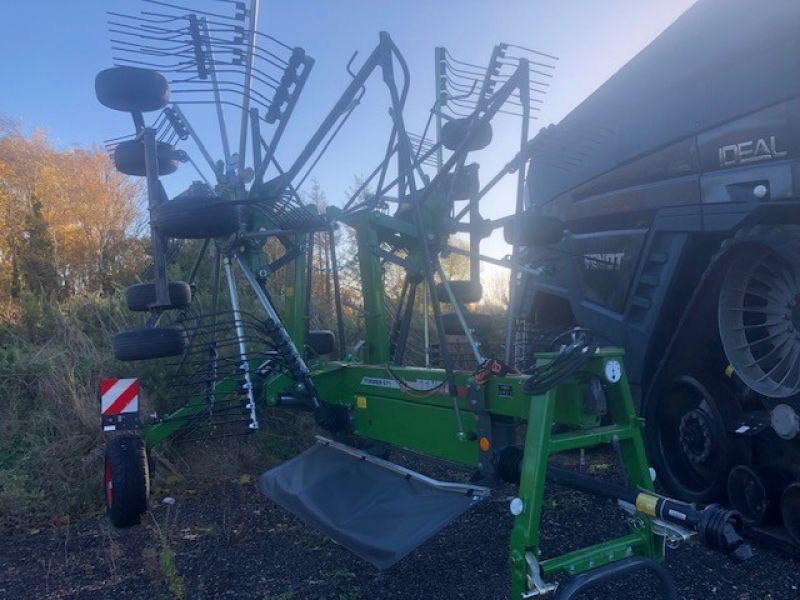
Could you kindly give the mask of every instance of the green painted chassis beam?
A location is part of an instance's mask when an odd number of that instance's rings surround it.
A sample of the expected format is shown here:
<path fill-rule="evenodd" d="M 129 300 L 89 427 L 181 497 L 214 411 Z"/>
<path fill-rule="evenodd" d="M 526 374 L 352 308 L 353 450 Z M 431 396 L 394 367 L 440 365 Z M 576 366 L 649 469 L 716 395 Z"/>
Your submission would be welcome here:
<path fill-rule="evenodd" d="M 608 360 L 622 360 L 623 350 L 608 347 L 597 352 L 577 375 L 539 396 L 524 394 L 525 375 L 492 376 L 478 388 L 483 407 L 480 413 L 472 409 L 465 390 L 477 388 L 470 372 L 457 372 L 454 380 L 459 393 L 453 399 L 444 388 L 445 370 L 398 366 L 389 371 L 389 336 L 385 316 L 383 266 L 375 251 L 384 242 L 406 249 L 408 261 L 419 265 L 421 235 L 413 223 L 399 212 L 394 217 L 370 210 L 346 215 L 331 207 L 328 215 L 355 228 L 366 330 L 363 364 L 330 362 L 311 372 L 321 402 L 347 407 L 352 414 L 355 431 L 361 436 L 476 468 L 482 457 L 478 432 L 486 418 L 513 419 L 526 426 L 518 496 L 523 508 L 515 518 L 510 540 L 511 598 L 518 600 L 530 589 L 527 557 L 539 561 L 544 577 L 564 573 L 574 575 L 635 554 L 663 560 L 663 539 L 654 536 L 648 517 L 642 516 L 627 535 L 558 556 L 541 559 L 539 545 L 541 516 L 548 459 L 554 453 L 618 442 L 630 487 L 653 490 L 641 435 L 642 421 L 636 417 L 627 377 L 613 384 L 605 379 L 604 368 Z M 211 403 L 198 397 L 163 421 L 143 429 L 148 449 L 161 442 L 232 393 L 241 382 L 236 377 L 218 382 Z M 285 324 L 300 351 L 306 330 L 305 255 L 294 262 L 286 295 Z M 611 424 L 601 426 L 599 417 L 586 411 L 589 380 L 600 380 L 605 394 Z M 294 391 L 295 382 L 282 374 L 263 383 L 261 401 L 268 406 L 276 404 L 281 393 Z M 426 202 L 424 219 L 431 231 L 439 231 L 449 212 L 449 203 Z M 568 432 L 552 435 L 554 422 L 566 425 Z M 458 408 L 466 435 L 460 437 L 456 422 Z M 551 355 L 539 355 L 538 362 L 550 361 Z M 294 242 L 304 244 L 306 238 L 297 235 Z M 257 250 L 253 248 L 250 259 L 256 260 Z"/>
<path fill-rule="evenodd" d="M 614 348 L 600 349 L 579 374 L 542 395 L 528 396 L 521 389 L 527 377 L 518 375 L 492 376 L 482 387 L 486 412 L 493 416 L 515 419 L 527 425 L 518 495 L 524 508 L 514 521 L 510 545 L 512 598 L 520 598 L 529 588 L 526 555 L 540 558 L 539 533 L 548 458 L 555 453 L 618 442 L 630 486 L 646 490 L 653 490 L 641 435 L 642 421 L 636 415 L 626 376 L 615 384 L 606 381 L 603 374 L 607 360 L 622 360 L 622 351 Z M 329 362 L 314 370 L 312 376 L 321 401 L 346 407 L 352 412 L 355 431 L 358 435 L 474 468 L 479 464 L 478 415 L 471 409 L 465 391 L 473 380 L 470 372 L 457 372 L 455 378 L 459 393 L 456 399 L 467 436 L 459 439 L 452 399 L 439 386 L 445 379 L 445 370 L 414 367 L 396 367 L 390 372 L 386 366 Z M 641 555 L 657 560 L 663 559 L 663 540 L 654 535 L 647 517 L 641 516 L 631 534 L 540 561 L 542 575 L 547 577 L 562 573 L 575 575 L 633 555 Z M 199 399 L 191 402 L 162 421 L 144 429 L 146 444 L 151 449 L 210 408 L 209 402 Z M 594 376 L 602 381 L 612 425 L 595 426 L 596 420 L 584 411 L 586 383 Z M 280 393 L 293 391 L 294 382 L 285 375 L 278 375 L 266 382 L 262 389 L 262 403 L 274 406 Z M 229 378 L 216 385 L 214 398 L 221 400 L 236 392 L 237 378 Z M 569 432 L 551 435 L 553 422 L 570 426 Z"/>
<path fill-rule="evenodd" d="M 605 381 L 604 368 L 608 360 L 623 360 L 621 349 L 604 348 L 597 353 L 577 376 L 542 395 L 529 397 L 521 390 L 526 376 L 491 377 L 483 387 L 486 411 L 491 415 L 515 418 L 527 424 L 519 493 L 524 509 L 515 519 L 511 540 L 512 598 L 519 598 L 528 588 L 527 553 L 539 558 L 539 528 L 548 460 L 555 453 L 618 442 L 630 486 L 646 490 L 653 490 L 641 435 L 642 420 L 637 417 L 626 376 L 615 384 Z M 390 372 L 385 366 L 341 363 L 327 363 L 324 369 L 314 373 L 314 380 L 322 402 L 349 407 L 352 412 L 356 433 L 361 436 L 476 468 L 479 460 L 476 414 L 470 409 L 464 390 L 473 380 L 470 372 L 456 372 L 456 384 L 460 392 L 457 399 L 467 436 L 462 440 L 458 438 L 452 399 L 438 390 L 423 392 L 445 380 L 444 370 L 413 367 L 396 367 Z M 663 540 L 653 534 L 649 519 L 643 516 L 629 535 L 541 561 L 542 573 L 547 576 L 563 573 L 574 575 L 634 555 L 642 555 L 657 560 L 663 560 Z M 602 381 L 612 425 L 598 426 L 599 420 L 585 411 L 585 391 L 592 376 Z M 567 433 L 551 435 L 552 423 L 561 423 L 572 427 Z M 282 381 L 266 387 L 265 394 L 277 393 L 290 382 Z M 396 382 L 394 375 L 418 391 L 409 392 Z"/>

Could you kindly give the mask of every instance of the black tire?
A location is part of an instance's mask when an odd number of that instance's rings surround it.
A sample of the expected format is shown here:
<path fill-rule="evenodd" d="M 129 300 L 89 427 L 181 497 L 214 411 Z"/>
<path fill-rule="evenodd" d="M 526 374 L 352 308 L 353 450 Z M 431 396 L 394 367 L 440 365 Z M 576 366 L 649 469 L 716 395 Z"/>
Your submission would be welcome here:
<path fill-rule="evenodd" d="M 141 283 L 130 286 L 126 289 L 126 301 L 128 309 L 132 311 L 147 311 L 156 300 L 156 290 L 155 283 Z M 191 286 L 185 282 L 175 281 L 169 281 L 168 285 L 170 304 L 171 305 L 159 308 L 172 309 L 184 308 L 189 305 L 192 299 L 192 293 Z"/>
<path fill-rule="evenodd" d="M 310 349 L 317 355 L 325 355 L 333 353 L 335 349 L 335 337 L 333 332 L 329 330 L 310 330 L 306 337 L 306 346 Z"/>
<path fill-rule="evenodd" d="M 104 487 L 107 512 L 113 525 L 117 527 L 127 527 L 139 524 L 141 517 L 147 510 L 149 491 L 149 468 L 147 455 L 143 439 L 137 434 L 122 434 L 109 438 L 106 444 L 104 478 Z"/>
<path fill-rule="evenodd" d="M 746 450 L 738 446 L 736 439 L 727 434 L 723 408 L 730 413 L 736 412 L 733 406 L 720 406 L 720 400 L 727 400 L 730 405 L 731 396 L 721 387 L 688 375 L 682 375 L 674 379 L 670 385 L 651 393 L 645 401 L 644 412 L 646 425 L 645 438 L 649 458 L 657 472 L 659 480 L 671 495 L 688 502 L 709 503 L 717 499 L 723 494 L 730 469 L 743 458 Z"/>
<path fill-rule="evenodd" d="M 322 402 L 314 411 L 314 417 L 317 424 L 324 429 L 331 432 L 337 432 L 348 431 L 350 428 L 350 417 L 347 407 L 340 405 L 333 405 Z"/>
<path fill-rule="evenodd" d="M 452 151 L 457 150 L 466 139 L 469 131 L 469 119 L 466 118 L 448 120 L 442 127 L 441 132 L 441 141 L 444 146 Z M 489 145 L 492 139 L 493 133 L 490 122 L 484 122 L 473 130 L 469 143 L 464 148 L 469 151 L 474 151 L 482 149 Z"/>
<path fill-rule="evenodd" d="M 460 303 L 467 304 L 480 301 L 482 297 L 482 287 L 480 283 L 476 281 L 460 280 L 448 281 L 453 294 Z M 443 284 L 440 283 L 436 285 L 436 294 L 439 302 L 446 303 L 450 303 L 450 298 Z"/>
<path fill-rule="evenodd" d="M 507 244 L 536 247 L 544 247 L 556 244 L 563 239 L 565 227 L 563 222 L 555 217 L 530 213 L 525 213 L 504 226 L 504 237 Z"/>
<path fill-rule="evenodd" d="M 479 336 L 488 334 L 492 329 L 492 322 L 493 320 L 491 315 L 479 313 L 465 312 L 464 315 L 466 323 L 474 333 Z M 455 312 L 441 315 L 445 334 L 450 335 L 464 335 L 465 333 Z"/>
<path fill-rule="evenodd" d="M 143 328 L 126 331 L 117 334 L 113 341 L 113 349 L 116 359 L 122 361 L 128 361 L 154 359 L 172 356 L 182 355 L 187 347 L 187 338 L 184 330 L 179 327 L 158 327 L 154 328 Z"/>
<path fill-rule="evenodd" d="M 170 96 L 168 83 L 164 76 L 153 70 L 127 66 L 106 69 L 98 73 L 95 79 L 95 89 L 96 95 L 101 104 L 111 109 L 128 112 L 146 112 L 160 109 L 168 104 Z"/>
<path fill-rule="evenodd" d="M 142 140 L 136 139 L 121 142 L 115 147 L 113 160 L 118 171 L 131 176 L 146 176 L 146 163 L 144 153 L 144 144 Z M 176 171 L 178 167 L 176 150 L 173 145 L 163 142 L 157 142 L 158 176 L 168 175 Z"/>
<path fill-rule="evenodd" d="M 228 236 L 238 231 L 240 222 L 240 206 L 222 198 L 216 197 L 202 197 L 182 196 L 161 204 L 151 212 L 151 224 L 169 237 L 181 239 L 202 239 Z"/>
<path fill-rule="evenodd" d="M 800 482 L 796 482 L 788 486 L 784 491 L 781 498 L 781 512 L 784 526 L 790 537 L 795 543 L 800 545 Z"/>

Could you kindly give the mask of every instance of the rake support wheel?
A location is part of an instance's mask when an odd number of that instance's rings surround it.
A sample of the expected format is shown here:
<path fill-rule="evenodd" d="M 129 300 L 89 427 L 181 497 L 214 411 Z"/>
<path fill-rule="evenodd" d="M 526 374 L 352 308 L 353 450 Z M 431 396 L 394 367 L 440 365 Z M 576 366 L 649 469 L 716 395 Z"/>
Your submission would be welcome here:
<path fill-rule="evenodd" d="M 162 109 L 169 101 L 169 85 L 164 76 L 153 70 L 127 66 L 106 69 L 98 73 L 95 79 L 95 89 L 96 95 L 101 104 L 111 109 L 128 112 L 146 112 Z"/>
<path fill-rule="evenodd" d="M 332 331 L 328 330 L 311 330 L 307 333 L 306 340 L 306 345 L 316 356 L 325 355 L 333 353 L 335 350 L 335 337 Z"/>
<path fill-rule="evenodd" d="M 185 332 L 181 327 L 146 327 L 117 333 L 113 341 L 113 348 L 116 359 L 122 361 L 147 360 L 180 355 L 184 353 L 188 344 Z"/>
<path fill-rule="evenodd" d="M 469 328 L 477 335 L 485 335 L 491 331 L 492 327 L 492 319 L 491 315 L 479 313 L 468 312 L 464 312 L 464 318 Z M 465 333 L 457 316 L 455 313 L 442 314 L 443 327 L 445 335 L 464 335 Z"/>
<path fill-rule="evenodd" d="M 117 170 L 127 175 L 134 176 L 146 176 L 146 165 L 143 141 L 138 139 L 122 141 L 115 147 L 113 159 Z M 157 142 L 158 176 L 168 175 L 176 171 L 178 167 L 177 153 L 175 147 L 165 142 Z"/>
<path fill-rule="evenodd" d="M 455 297 L 460 303 L 465 304 L 479 302 L 482 297 L 482 287 L 479 281 L 459 280 L 448 281 L 449 286 Z M 436 292 L 439 302 L 446 303 L 451 302 L 443 283 L 436 284 Z"/>
<path fill-rule="evenodd" d="M 476 151 L 487 147 L 491 142 L 493 135 L 493 131 L 490 122 L 482 122 L 481 124 L 471 124 L 469 118 L 459 118 L 448 121 L 442 126 L 441 135 L 441 142 L 448 149 L 454 151 L 458 149 L 469 139 L 464 149 L 470 151 Z M 469 130 L 472 125 L 472 131 Z"/>
<path fill-rule="evenodd" d="M 126 303 L 129 310 L 134 311 L 145 311 L 149 310 L 152 304 L 156 302 L 156 288 L 155 283 L 141 283 L 130 286 L 126 289 Z M 186 307 L 191 303 L 192 297 L 192 290 L 190 285 L 184 282 L 176 281 L 170 281 L 168 285 L 170 305 L 159 307 L 166 309 L 177 309 Z"/>
<path fill-rule="evenodd" d="M 524 213 L 505 225 L 504 230 L 504 237 L 507 244 L 542 248 L 554 245 L 563 240 L 565 227 L 563 222 L 555 217 L 528 212 Z"/>
<path fill-rule="evenodd" d="M 179 239 L 202 239 L 229 236 L 239 231 L 241 207 L 233 202 L 215 196 L 207 197 L 181 196 L 157 206 L 151 213 L 151 224 L 159 229 L 166 236 Z"/>

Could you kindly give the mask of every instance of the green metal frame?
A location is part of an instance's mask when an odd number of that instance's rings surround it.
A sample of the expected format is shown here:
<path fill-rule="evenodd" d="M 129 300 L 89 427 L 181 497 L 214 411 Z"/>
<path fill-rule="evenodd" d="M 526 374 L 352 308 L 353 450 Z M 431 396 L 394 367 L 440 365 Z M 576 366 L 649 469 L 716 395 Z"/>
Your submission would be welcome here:
<path fill-rule="evenodd" d="M 539 532 L 548 458 L 557 453 L 618 442 L 630 486 L 642 490 L 653 490 L 641 432 L 643 421 L 637 417 L 627 378 L 613 384 L 605 380 L 604 369 L 608 360 L 623 360 L 623 350 L 616 348 L 604 348 L 597 352 L 578 375 L 539 396 L 527 396 L 522 389 L 526 377 L 517 375 L 493 376 L 480 388 L 486 412 L 493 416 L 516 419 L 527 424 L 518 496 L 524 508 L 515 519 L 511 539 L 512 598 L 519 598 L 529 587 L 526 554 L 540 559 Z M 321 400 L 329 404 L 347 407 L 352 413 L 355 433 L 360 436 L 475 468 L 479 467 L 480 455 L 477 419 L 466 396 L 466 388 L 476 385 L 471 372 L 456 372 L 459 407 L 467 435 L 459 439 L 451 397 L 444 392 L 408 393 L 395 377 L 417 388 L 433 386 L 446 380 L 444 370 L 412 367 L 398 367 L 389 372 L 385 366 L 342 363 L 329 363 L 312 375 Z M 633 523 L 628 535 L 540 561 L 542 576 L 564 574 L 575 575 L 636 554 L 660 561 L 664 552 L 663 538 L 654 535 L 647 515 Z M 594 421 L 594 415 L 586 414 L 584 393 L 589 377 L 601 380 L 608 402 L 609 424 L 580 426 Z M 269 404 L 292 383 L 286 379 L 278 379 L 264 388 L 265 402 Z M 568 432 L 551 434 L 554 422 L 568 426 Z M 492 439 L 487 440 L 494 451 Z"/>
<path fill-rule="evenodd" d="M 356 435 L 474 468 L 486 467 L 482 461 L 494 459 L 503 447 L 496 447 L 486 420 L 509 420 L 526 425 L 518 495 L 522 510 L 515 518 L 510 544 L 511 596 L 516 600 L 533 590 L 536 582 L 530 577 L 530 564 L 534 560 L 544 578 L 562 574 L 574 575 L 635 555 L 661 561 L 664 553 L 664 539 L 654 534 L 648 514 L 634 520 L 627 535 L 542 560 L 540 549 L 540 525 L 548 460 L 553 454 L 606 444 L 618 444 L 630 488 L 653 490 L 641 432 L 643 422 L 637 417 L 626 376 L 613 384 L 604 375 L 606 363 L 611 360 L 623 361 L 623 350 L 605 347 L 594 354 L 577 374 L 541 395 L 528 395 L 523 391 L 526 375 L 492 375 L 480 384 L 469 371 L 455 372 L 456 398 L 447 389 L 445 370 L 405 366 L 389 367 L 389 336 L 385 317 L 383 267 L 375 250 L 383 242 L 407 249 L 406 260 L 412 266 L 422 261 L 417 232 L 406 218 L 365 211 L 343 219 L 355 229 L 365 311 L 366 337 L 362 363 L 326 362 L 311 371 L 319 401 L 349 410 Z M 306 328 L 305 252 L 294 264 L 285 306 L 285 325 L 300 349 Z M 146 446 L 153 447 L 177 431 L 187 418 L 208 410 L 208 403 L 198 398 L 158 424 L 145 428 Z M 277 405 L 282 394 L 292 394 L 297 384 L 286 375 L 276 373 L 261 386 L 261 400 L 266 406 Z M 601 424 L 599 416 L 587 410 L 586 398 L 589 380 L 600 381 L 607 400 L 609 422 Z M 236 380 L 229 379 L 218 382 L 214 396 L 221 399 L 235 389 Z M 552 434 L 553 423 L 565 425 L 567 432 Z M 434 223 L 440 216 L 440 206 L 428 214 Z M 545 362 L 553 357 L 542 354 L 538 360 Z M 305 244 L 304 236 L 297 236 L 296 243 Z M 457 410 L 463 431 L 457 426 Z"/>

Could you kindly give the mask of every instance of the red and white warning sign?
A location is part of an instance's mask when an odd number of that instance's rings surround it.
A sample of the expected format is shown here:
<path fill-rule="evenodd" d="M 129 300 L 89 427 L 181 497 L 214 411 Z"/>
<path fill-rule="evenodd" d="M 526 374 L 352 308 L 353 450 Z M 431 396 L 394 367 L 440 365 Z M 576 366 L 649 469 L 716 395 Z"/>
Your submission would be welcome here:
<path fill-rule="evenodd" d="M 138 379 L 134 378 L 126 379 L 104 379 L 100 381 L 101 412 L 103 416 L 112 416 L 127 413 L 138 413 L 139 385 Z"/>

